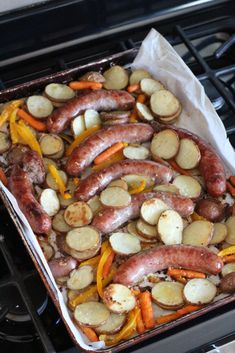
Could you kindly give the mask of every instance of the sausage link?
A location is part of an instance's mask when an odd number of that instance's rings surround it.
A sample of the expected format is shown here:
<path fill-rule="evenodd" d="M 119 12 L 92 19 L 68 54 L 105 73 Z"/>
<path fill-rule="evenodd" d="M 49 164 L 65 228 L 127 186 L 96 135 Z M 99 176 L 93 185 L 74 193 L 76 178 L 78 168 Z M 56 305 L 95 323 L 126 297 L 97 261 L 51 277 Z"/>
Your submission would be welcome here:
<path fill-rule="evenodd" d="M 167 126 L 160 124 L 157 122 L 153 122 L 152 125 L 157 132 L 167 129 L 173 130 L 177 133 L 180 138 L 188 138 L 193 140 L 198 146 L 200 150 L 201 154 L 201 159 L 199 164 L 199 168 L 202 175 L 204 177 L 208 193 L 213 197 L 217 197 L 222 196 L 226 189 L 226 177 L 224 168 L 223 163 L 221 159 L 212 146 L 207 143 L 202 139 L 198 136 L 186 130 L 171 126 L 167 125 Z"/>
<path fill-rule="evenodd" d="M 106 208 L 100 211 L 94 218 L 92 223 L 101 233 L 106 234 L 111 232 L 121 226 L 129 220 L 137 218 L 139 215 L 141 206 L 144 201 L 153 198 L 158 198 L 165 202 L 169 207 L 175 210 L 183 217 L 187 217 L 192 213 L 194 209 L 194 205 L 191 199 L 178 195 L 170 193 L 158 191 L 150 192 L 137 194 L 132 196 L 132 201 L 130 205 L 121 209 L 110 208 Z"/>
<path fill-rule="evenodd" d="M 21 210 L 27 219 L 30 225 L 35 233 L 47 233 L 51 228 L 51 220 L 49 216 L 45 212 L 35 198 L 33 194 L 32 185 L 29 178 L 28 174 L 21 169 L 17 164 L 12 169 L 9 180 L 9 188 L 12 193 L 15 197 Z"/>
<path fill-rule="evenodd" d="M 80 95 L 72 99 L 64 105 L 54 111 L 47 121 L 47 128 L 50 132 L 55 133 L 59 133 L 63 131 L 69 124 L 72 119 L 76 116 L 84 113 L 88 109 L 93 109 L 97 111 L 127 110 L 133 109 L 134 103 L 134 99 L 128 92 L 119 90 L 98 90 L 94 91 L 91 91 L 83 95 Z"/>
<path fill-rule="evenodd" d="M 119 178 L 124 175 L 131 174 L 145 175 L 151 177 L 155 182 L 162 183 L 168 183 L 171 179 L 173 174 L 171 169 L 158 163 L 151 161 L 124 160 L 118 163 L 116 163 L 100 171 L 91 174 L 86 178 L 81 181 L 75 193 L 75 197 L 82 201 L 86 201 L 97 193 L 101 191 L 113 180 Z"/>
<path fill-rule="evenodd" d="M 74 150 L 68 160 L 66 166 L 66 170 L 68 174 L 76 176 L 92 163 L 92 162 L 98 155 L 111 146 L 116 143 L 122 141 L 130 143 L 139 142 L 143 142 L 147 141 L 151 139 L 153 133 L 153 129 L 150 125 L 146 124 L 122 124 L 108 127 L 100 130 L 95 133 L 87 138 L 84 142 L 80 143 Z"/>
<path fill-rule="evenodd" d="M 171 267 L 181 268 L 214 274 L 221 272 L 223 265 L 222 259 L 206 248 L 204 247 L 185 245 L 163 245 L 137 254 L 131 257 L 119 267 L 114 278 L 114 282 L 129 286 L 132 286 L 139 282 L 145 275 L 166 269 L 166 268 Z"/>

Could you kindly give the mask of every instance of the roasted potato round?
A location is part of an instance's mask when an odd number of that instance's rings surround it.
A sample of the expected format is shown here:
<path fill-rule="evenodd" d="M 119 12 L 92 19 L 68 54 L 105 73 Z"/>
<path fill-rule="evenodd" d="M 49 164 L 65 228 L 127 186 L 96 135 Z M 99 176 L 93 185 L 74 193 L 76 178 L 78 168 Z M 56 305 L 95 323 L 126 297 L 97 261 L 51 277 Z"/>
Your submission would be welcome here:
<path fill-rule="evenodd" d="M 212 222 L 219 222 L 223 220 L 225 216 L 225 210 L 224 206 L 219 200 L 210 198 L 206 198 L 208 199 L 202 199 L 197 202 L 196 209 L 195 209 L 198 214 L 203 217 Z"/>

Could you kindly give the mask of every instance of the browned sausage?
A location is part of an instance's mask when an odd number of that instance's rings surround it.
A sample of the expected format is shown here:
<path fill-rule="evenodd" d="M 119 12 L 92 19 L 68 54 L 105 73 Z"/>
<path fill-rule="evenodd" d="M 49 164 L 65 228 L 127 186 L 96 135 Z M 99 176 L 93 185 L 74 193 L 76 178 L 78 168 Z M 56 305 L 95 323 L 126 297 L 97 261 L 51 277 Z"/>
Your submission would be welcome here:
<path fill-rule="evenodd" d="M 111 112 L 102 112 L 100 113 L 100 117 L 102 121 L 108 121 L 113 120 L 117 121 L 121 120 L 123 122 L 124 119 L 126 123 L 127 123 L 130 116 L 130 112 L 128 111 L 115 111 Z"/>
<path fill-rule="evenodd" d="M 17 164 L 12 169 L 9 180 L 9 188 L 12 193 L 15 197 L 21 210 L 27 219 L 30 225 L 35 233 L 47 233 L 51 228 L 51 220 L 49 216 L 45 212 L 35 198 L 33 194 L 32 185 L 29 178 L 28 174 L 21 169 Z"/>
<path fill-rule="evenodd" d="M 116 163 L 100 171 L 91 174 L 86 178 L 81 181 L 75 193 L 75 197 L 81 200 L 86 201 L 97 193 L 101 191 L 113 180 L 119 178 L 124 175 L 131 174 L 145 175 L 151 177 L 155 182 L 162 183 L 168 183 L 171 179 L 173 174 L 171 169 L 158 163 L 151 161 L 126 160 Z"/>
<path fill-rule="evenodd" d="M 215 274 L 221 272 L 223 265 L 222 259 L 206 248 L 202 247 L 186 245 L 168 245 L 170 246 L 162 245 L 137 254 L 131 257 L 119 267 L 114 278 L 114 282 L 129 286 L 132 286 L 139 282 L 145 275 L 166 269 L 166 268 L 171 267 L 181 268 Z"/>
<path fill-rule="evenodd" d="M 97 111 L 127 110 L 133 109 L 134 104 L 134 99 L 128 92 L 119 90 L 95 90 L 97 91 L 92 91 L 84 95 L 78 96 L 72 99 L 67 103 L 54 111 L 47 121 L 47 128 L 50 132 L 55 133 L 59 133 L 63 131 L 69 124 L 72 119 L 76 116 L 83 113 L 88 109 L 93 109 Z"/>
<path fill-rule="evenodd" d="M 107 208 L 100 211 L 94 218 L 92 223 L 101 233 L 106 234 L 111 232 L 121 226 L 129 220 L 137 218 L 139 215 L 141 206 L 144 201 L 155 197 L 160 199 L 166 203 L 170 208 L 174 209 L 183 217 L 187 217 L 192 213 L 194 209 L 194 205 L 191 199 L 178 195 L 170 193 L 158 191 L 153 192 L 142 193 L 132 196 L 132 201 L 130 205 L 121 209 Z"/>
<path fill-rule="evenodd" d="M 117 125 L 104 128 L 98 131 L 92 135 L 88 137 L 85 141 L 79 144 L 74 150 L 68 160 L 66 166 L 66 170 L 68 174 L 76 176 L 92 163 L 95 157 L 114 144 L 121 141 L 130 143 L 147 141 L 151 139 L 153 133 L 153 129 L 150 125 L 144 124 L 124 124 L 122 125 Z"/>
<path fill-rule="evenodd" d="M 199 164 L 199 168 L 202 175 L 204 177 L 208 193 L 214 197 L 218 197 L 222 195 L 226 190 L 226 177 L 224 167 L 221 159 L 211 145 L 210 145 L 198 136 L 184 129 L 180 129 L 172 126 L 159 124 L 158 122 L 153 122 L 152 125 L 157 132 L 162 130 L 169 129 L 176 131 L 180 138 L 189 138 L 193 140 L 198 146 L 200 150 L 201 154 L 201 159 Z"/>
<path fill-rule="evenodd" d="M 59 258 L 55 258 L 48 263 L 49 266 L 54 277 L 57 278 L 63 277 L 69 275 L 69 274 L 72 270 L 76 268 L 77 264 L 77 260 L 71 257 L 61 257 Z"/>

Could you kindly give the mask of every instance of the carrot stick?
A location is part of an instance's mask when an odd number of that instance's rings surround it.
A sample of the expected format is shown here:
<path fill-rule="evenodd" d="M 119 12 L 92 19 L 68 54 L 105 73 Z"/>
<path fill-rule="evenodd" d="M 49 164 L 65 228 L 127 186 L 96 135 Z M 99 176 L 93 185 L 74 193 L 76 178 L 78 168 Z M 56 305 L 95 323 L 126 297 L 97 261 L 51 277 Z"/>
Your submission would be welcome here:
<path fill-rule="evenodd" d="M 231 254 L 233 255 L 227 255 L 222 257 L 223 262 L 226 263 L 235 262 L 235 254 Z"/>
<path fill-rule="evenodd" d="M 165 324 L 174 320 L 175 320 L 180 317 L 180 313 L 179 315 L 176 311 L 176 313 L 169 314 L 161 316 L 156 319 L 156 324 L 160 325 Z"/>
<path fill-rule="evenodd" d="M 78 326 L 91 342 L 95 342 L 99 341 L 98 337 L 94 330 L 91 328 L 80 324 L 79 326 L 78 324 Z"/>
<path fill-rule="evenodd" d="M 169 268 L 167 272 L 168 275 L 171 276 L 177 276 L 189 278 L 206 278 L 206 275 L 204 273 L 196 271 L 188 270 L 183 269 Z"/>
<path fill-rule="evenodd" d="M 231 184 L 235 187 L 235 176 L 230 176 L 229 180 Z"/>
<path fill-rule="evenodd" d="M 187 279 L 185 277 L 179 276 L 170 276 L 174 279 L 176 279 L 174 280 L 183 284 L 186 284 L 187 283 Z"/>
<path fill-rule="evenodd" d="M 191 176 L 191 174 L 187 171 L 183 169 L 179 166 L 178 165 L 174 160 L 168 160 L 168 162 L 174 170 L 178 172 L 183 175 Z"/>
<path fill-rule="evenodd" d="M 188 314 L 192 312 L 200 309 L 202 307 L 198 305 L 185 305 L 187 306 L 183 307 L 182 308 L 177 310 L 177 313 L 182 316 Z"/>
<path fill-rule="evenodd" d="M 144 322 L 143 321 L 141 311 L 139 308 L 139 307 L 136 308 L 138 311 L 136 319 L 136 329 L 139 334 L 142 334 L 145 330 Z"/>
<path fill-rule="evenodd" d="M 146 96 L 143 94 L 139 94 L 136 100 L 137 102 L 141 103 L 145 103 L 146 99 Z"/>
<path fill-rule="evenodd" d="M 138 84 L 132 84 L 134 85 L 130 85 L 127 87 L 127 91 L 130 93 L 133 93 L 140 89 L 140 85 Z"/>
<path fill-rule="evenodd" d="M 138 297 L 140 307 L 143 320 L 146 329 L 150 329 L 154 327 L 155 324 L 154 319 L 153 310 L 152 305 L 151 296 L 150 292 L 146 291 L 141 293 L 140 293 Z"/>
<path fill-rule="evenodd" d="M 106 279 L 110 271 L 111 265 L 112 267 L 113 260 L 115 256 L 115 253 L 112 251 L 108 257 L 104 265 L 103 270 L 103 279 Z"/>
<path fill-rule="evenodd" d="M 102 163 L 110 157 L 115 153 L 122 149 L 123 149 L 124 145 L 122 142 L 119 142 L 113 145 L 98 156 L 94 159 L 94 164 L 97 165 L 101 164 Z"/>
<path fill-rule="evenodd" d="M 74 90 L 79 90 L 88 89 L 97 90 L 102 88 L 102 83 L 91 81 L 74 81 L 69 83 L 69 87 Z"/>
<path fill-rule="evenodd" d="M 17 114 L 17 115 L 31 126 L 37 130 L 40 131 L 45 131 L 47 127 L 46 128 L 46 124 L 34 118 L 29 114 L 22 109 L 18 109 Z"/>
<path fill-rule="evenodd" d="M 226 184 L 228 192 L 234 197 L 235 197 L 235 187 L 233 187 L 231 183 L 227 181 Z"/>
<path fill-rule="evenodd" d="M 8 182 L 7 178 L 2 168 L 0 168 L 0 180 L 6 187 L 8 183 Z"/>

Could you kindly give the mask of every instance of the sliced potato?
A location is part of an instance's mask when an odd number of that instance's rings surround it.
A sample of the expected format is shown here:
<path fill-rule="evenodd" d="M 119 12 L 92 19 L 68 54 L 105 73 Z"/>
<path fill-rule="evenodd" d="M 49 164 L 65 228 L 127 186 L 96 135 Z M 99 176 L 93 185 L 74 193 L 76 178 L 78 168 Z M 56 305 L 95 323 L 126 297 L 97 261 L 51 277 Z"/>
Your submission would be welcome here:
<path fill-rule="evenodd" d="M 49 242 L 42 239 L 38 239 L 38 241 L 42 250 L 43 253 L 47 261 L 48 261 L 53 257 L 55 252 L 54 251 L 53 247 L 48 243 Z"/>
<path fill-rule="evenodd" d="M 46 185 L 50 188 L 56 191 L 58 191 L 59 190 L 58 185 L 55 180 L 52 176 L 51 173 L 47 173 L 46 178 Z M 67 184 L 68 179 L 67 175 L 64 171 L 60 170 L 58 170 L 58 172 L 65 185 Z"/>
<path fill-rule="evenodd" d="M 44 156 L 48 156 L 50 158 L 55 158 L 54 156 L 58 154 L 58 153 L 62 153 L 61 155 L 61 157 L 64 151 L 64 143 L 62 139 L 57 135 L 53 134 L 43 134 L 40 139 L 39 141 L 42 152 Z"/>
<path fill-rule="evenodd" d="M 67 224 L 71 226 L 72 227 L 78 227 L 87 225 L 91 222 L 93 215 L 91 209 L 88 205 L 87 203 L 80 201 L 73 203 L 67 207 L 64 213 L 64 218 Z"/>
<path fill-rule="evenodd" d="M 123 153 L 126 158 L 134 160 L 143 160 L 148 159 L 150 153 L 148 149 L 146 147 L 142 146 L 135 147 L 133 146 L 128 146 L 123 149 Z"/>
<path fill-rule="evenodd" d="M 185 244 L 197 246 L 207 246 L 210 242 L 211 239 L 213 235 L 214 227 L 213 223 L 203 220 L 197 220 L 188 225 L 183 231 L 183 244 Z"/>
<path fill-rule="evenodd" d="M 58 194 L 58 199 L 59 197 L 60 204 L 62 208 L 66 208 L 67 207 L 73 203 L 77 201 L 76 200 L 74 197 L 72 197 L 68 199 L 63 198 L 61 194 Z"/>
<path fill-rule="evenodd" d="M 226 242 L 233 245 L 234 243 L 235 245 L 235 216 L 230 216 L 225 223 L 227 227 L 228 233 L 225 239 Z"/>
<path fill-rule="evenodd" d="M 54 83 L 50 83 L 52 84 L 48 84 L 45 88 L 45 93 L 48 98 L 56 102 L 65 102 L 69 100 L 75 96 L 75 92 L 68 86 L 64 84 Z"/>
<path fill-rule="evenodd" d="M 151 78 L 143 78 L 140 82 L 141 91 L 148 95 L 148 96 L 152 96 L 153 93 L 160 90 L 164 90 L 165 88 L 161 82 Z"/>
<path fill-rule="evenodd" d="M 179 109 L 180 107 L 180 103 L 179 101 L 170 91 L 161 89 L 161 90 L 156 91 L 151 95 L 150 102 L 150 106 L 153 113 L 158 116 L 165 117 L 171 116 L 175 114 Z"/>
<path fill-rule="evenodd" d="M 154 136 L 151 143 L 150 149 L 154 159 L 154 157 L 159 157 L 164 159 L 168 159 L 172 158 L 177 154 L 179 147 L 179 139 L 178 135 L 175 131 L 168 129 L 166 129 L 154 135 Z"/>
<path fill-rule="evenodd" d="M 123 176 L 121 179 L 125 181 L 127 183 L 128 187 L 128 188 L 132 188 L 133 185 L 138 185 L 142 183 L 144 181 L 146 185 L 147 188 L 153 186 L 154 184 L 154 182 L 151 177 L 150 177 L 143 175 L 131 174 L 130 174 Z"/>
<path fill-rule="evenodd" d="M 101 239 L 100 237 L 100 241 L 97 245 L 97 247 L 84 251 L 76 251 L 76 250 L 71 248 L 67 245 L 65 237 L 63 235 L 59 235 L 61 236 L 57 237 L 57 242 L 58 246 L 63 253 L 71 255 L 73 258 L 78 260 L 79 261 L 83 261 L 91 258 L 95 256 L 99 250 L 101 245 Z"/>
<path fill-rule="evenodd" d="M 35 117 L 41 119 L 48 117 L 52 113 L 53 109 L 53 106 L 50 100 L 47 98 L 43 96 L 39 95 L 33 95 L 28 98 L 26 102 L 27 108 L 30 114 L 31 114 Z"/>
<path fill-rule="evenodd" d="M 91 71 L 86 73 L 78 79 L 80 80 L 78 81 L 87 81 L 103 83 L 105 82 L 105 78 L 104 77 L 101 73 L 95 71 Z"/>
<path fill-rule="evenodd" d="M 194 178 L 190 176 L 182 175 L 178 175 L 173 181 L 173 185 L 174 185 L 179 189 L 179 193 L 183 196 L 190 198 L 197 198 L 200 196 L 202 189 L 202 188 L 198 181 Z"/>
<path fill-rule="evenodd" d="M 50 216 L 54 216 L 59 210 L 60 209 L 60 205 L 58 197 L 55 191 L 51 189 L 48 188 L 43 190 L 40 196 L 40 203 L 45 212 Z"/>
<path fill-rule="evenodd" d="M 111 235 L 109 239 L 112 248 L 116 253 L 124 255 L 128 255 L 137 253 L 141 250 L 140 241 L 139 239 L 131 234 L 122 232 L 116 232 Z"/>
<path fill-rule="evenodd" d="M 147 200 L 142 204 L 140 212 L 142 219 L 146 222 L 151 225 L 156 225 L 162 212 L 170 208 L 168 205 L 161 200 L 156 198 L 152 198 L 152 199 Z"/>
<path fill-rule="evenodd" d="M 49 171 L 48 166 L 51 164 L 57 168 L 57 165 L 55 161 L 49 158 L 44 157 L 43 159 L 44 169 L 45 167 L 45 172 L 48 173 Z"/>
<path fill-rule="evenodd" d="M 128 186 L 126 182 L 125 181 L 121 179 L 118 179 L 113 181 L 107 186 L 110 187 L 119 187 L 127 191 L 128 190 Z"/>
<path fill-rule="evenodd" d="M 139 219 L 136 224 L 136 228 L 138 233 L 145 238 L 150 239 L 154 239 L 158 238 L 158 233 L 156 227 L 148 224 L 141 219 Z"/>
<path fill-rule="evenodd" d="M 70 273 L 69 279 L 67 281 L 67 287 L 70 289 L 75 290 L 79 290 L 83 289 L 87 287 L 93 282 L 94 276 L 94 270 L 92 266 L 88 265 L 83 265 L 85 266 L 79 267 L 80 268 L 74 270 L 71 272 Z"/>
<path fill-rule="evenodd" d="M 105 303 L 110 310 L 111 311 L 115 313 L 120 314 L 126 313 L 130 311 L 135 307 L 136 303 L 135 295 L 132 292 L 129 288 L 121 284 L 110 284 L 109 286 L 105 288 L 104 292 L 104 296 L 103 299 Z"/>
<path fill-rule="evenodd" d="M 213 236 L 212 237 L 209 244 L 214 245 L 214 244 L 218 244 L 225 240 L 226 237 L 228 232 L 227 227 L 225 224 L 221 223 L 215 223 L 214 226 Z"/>
<path fill-rule="evenodd" d="M 139 69 L 135 70 L 131 73 L 130 78 L 130 85 L 132 85 L 140 83 L 140 81 L 144 79 L 145 78 L 151 78 L 151 77 L 150 73 L 143 69 Z"/>
<path fill-rule="evenodd" d="M 10 148 L 11 144 L 9 137 L 6 133 L 0 131 L 0 154 L 4 153 L 5 152 Z"/>
<path fill-rule="evenodd" d="M 154 120 L 154 118 L 150 110 L 145 104 L 138 102 L 137 101 L 136 106 L 137 112 L 139 117 L 143 119 L 143 120 L 150 121 Z"/>
<path fill-rule="evenodd" d="M 107 307 L 103 303 L 95 302 L 86 302 L 88 303 L 83 303 L 76 306 L 74 313 L 74 317 L 77 322 L 83 325 L 94 327 L 98 326 L 104 323 L 109 319 L 110 313 Z"/>
<path fill-rule="evenodd" d="M 98 112 L 92 109 L 89 109 L 85 111 L 84 116 L 85 125 L 86 129 L 87 129 L 95 125 L 99 125 L 101 124 L 101 120 Z"/>
<path fill-rule="evenodd" d="M 201 155 L 200 150 L 197 144 L 192 140 L 187 138 L 180 139 L 180 143 L 179 150 L 175 158 L 175 160 L 180 167 L 184 169 L 190 169 L 195 168 L 198 164 L 201 158 Z"/>
<path fill-rule="evenodd" d="M 216 294 L 217 290 L 215 285 L 210 281 L 207 279 L 200 279 L 196 278 L 188 281 L 184 288 L 183 293 L 185 298 L 189 303 L 198 305 L 210 303 L 214 298 Z"/>
<path fill-rule="evenodd" d="M 126 315 L 122 314 L 111 313 L 107 321 L 103 324 L 95 328 L 95 331 L 99 334 L 113 334 L 119 331 L 122 327 L 126 321 Z"/>
<path fill-rule="evenodd" d="M 99 195 L 96 195 L 94 196 L 90 199 L 89 200 L 87 203 L 92 211 L 93 215 L 97 214 L 102 208 L 102 205 L 98 196 Z"/>
<path fill-rule="evenodd" d="M 179 108 L 180 109 L 178 109 L 175 114 L 168 116 L 158 116 L 159 121 L 163 123 L 164 124 L 171 124 L 176 121 L 179 116 L 180 115 L 182 111 L 182 107 L 180 103 Z"/>
<path fill-rule="evenodd" d="M 109 89 L 124 89 L 128 84 L 129 79 L 128 75 L 126 71 L 123 67 L 116 65 L 114 65 L 109 69 L 104 72 L 103 75 L 105 79 L 104 88 Z"/>
<path fill-rule="evenodd" d="M 161 184 L 156 186 L 155 186 L 153 190 L 160 191 L 168 192 L 173 193 L 177 193 L 175 194 L 179 193 L 179 191 L 177 187 L 175 185 L 171 184 Z"/>
<path fill-rule="evenodd" d="M 127 231 L 131 234 L 136 237 L 143 243 L 155 243 L 157 242 L 157 238 L 148 238 L 145 236 L 146 237 L 141 236 L 139 232 L 137 230 L 136 226 L 137 222 L 135 220 L 134 222 L 130 222 L 127 227 Z"/>
<path fill-rule="evenodd" d="M 183 221 L 181 217 L 176 211 L 172 210 L 166 210 L 161 213 L 161 214 L 158 221 L 157 227 L 158 233 L 163 243 L 166 245 L 180 244 L 182 243 Z"/>
<path fill-rule="evenodd" d="M 71 230 L 71 227 L 65 222 L 64 217 L 64 211 L 62 210 L 55 215 L 52 221 L 52 228 L 56 231 L 63 233 L 67 232 Z"/>
<path fill-rule="evenodd" d="M 125 190 L 122 188 L 115 186 L 111 187 L 109 187 L 102 191 L 100 195 L 100 200 L 103 205 L 107 207 L 122 208 L 128 206 L 131 202 L 131 197 L 129 193 Z"/>
<path fill-rule="evenodd" d="M 230 273 L 235 272 L 235 262 L 230 262 L 232 263 L 228 263 L 223 266 L 222 271 L 222 275 L 223 277 Z"/>
<path fill-rule="evenodd" d="M 165 309 L 170 309 L 174 310 L 178 309 L 184 305 L 183 291 L 184 285 L 178 282 L 160 282 L 156 284 L 155 284 L 151 292 L 153 300 L 161 307 Z"/>
<path fill-rule="evenodd" d="M 75 137 L 79 135 L 86 130 L 85 122 L 84 120 L 84 116 L 82 115 L 80 115 L 78 116 L 72 120 L 71 125 L 72 132 L 74 136 Z"/>
<path fill-rule="evenodd" d="M 80 252 L 93 249 L 96 248 L 100 241 L 100 235 L 98 231 L 93 227 L 89 226 L 85 226 L 87 227 L 82 227 L 73 229 L 68 232 L 66 236 L 66 242 L 67 244 L 70 248 Z"/>

